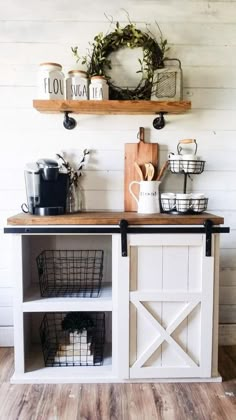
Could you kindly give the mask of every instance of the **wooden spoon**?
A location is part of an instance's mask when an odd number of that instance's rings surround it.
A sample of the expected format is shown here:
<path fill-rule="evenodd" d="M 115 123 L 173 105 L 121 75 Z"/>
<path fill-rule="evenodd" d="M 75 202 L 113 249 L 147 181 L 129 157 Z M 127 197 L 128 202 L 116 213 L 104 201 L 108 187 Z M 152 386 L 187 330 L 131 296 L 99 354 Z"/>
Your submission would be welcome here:
<path fill-rule="evenodd" d="M 152 181 L 154 177 L 155 173 L 155 169 L 152 163 L 146 163 L 144 164 L 145 168 L 145 179 L 148 181 Z"/>
<path fill-rule="evenodd" d="M 145 180 L 144 179 L 143 173 L 141 168 L 135 160 L 134 165 L 136 170 L 139 176 L 141 181 Z"/>
<path fill-rule="evenodd" d="M 166 170 L 169 164 L 169 163 L 168 159 L 162 166 L 158 175 L 157 180 L 158 181 L 160 181 L 164 174 L 164 173 Z"/>

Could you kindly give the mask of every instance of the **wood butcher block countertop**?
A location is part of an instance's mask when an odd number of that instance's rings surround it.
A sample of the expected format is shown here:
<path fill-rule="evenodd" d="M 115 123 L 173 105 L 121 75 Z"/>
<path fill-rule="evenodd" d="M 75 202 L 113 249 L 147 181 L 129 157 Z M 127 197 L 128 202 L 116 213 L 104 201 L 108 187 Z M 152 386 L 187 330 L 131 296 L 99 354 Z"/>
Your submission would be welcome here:
<path fill-rule="evenodd" d="M 202 225 L 207 219 L 212 221 L 214 225 L 224 224 L 224 218 L 210 213 L 205 213 L 191 215 L 159 214 L 139 214 L 135 212 L 93 212 L 84 212 L 55 216 L 38 216 L 22 213 L 18 214 L 7 219 L 7 224 L 13 226 L 23 226 L 28 225 L 32 226 L 43 225 L 53 226 L 58 225 L 119 225 L 120 219 L 125 219 L 131 225 Z"/>

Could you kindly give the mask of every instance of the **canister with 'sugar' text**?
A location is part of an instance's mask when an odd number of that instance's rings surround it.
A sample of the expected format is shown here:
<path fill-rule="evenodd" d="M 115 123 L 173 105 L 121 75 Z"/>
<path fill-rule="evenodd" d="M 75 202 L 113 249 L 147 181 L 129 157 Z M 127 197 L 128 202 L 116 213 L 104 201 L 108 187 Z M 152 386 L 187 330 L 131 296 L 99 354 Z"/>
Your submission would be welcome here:
<path fill-rule="evenodd" d="M 72 70 L 68 72 L 68 77 L 66 81 L 66 98 L 69 100 L 87 100 L 88 98 L 88 81 L 87 74 L 85 71 L 79 70 Z"/>

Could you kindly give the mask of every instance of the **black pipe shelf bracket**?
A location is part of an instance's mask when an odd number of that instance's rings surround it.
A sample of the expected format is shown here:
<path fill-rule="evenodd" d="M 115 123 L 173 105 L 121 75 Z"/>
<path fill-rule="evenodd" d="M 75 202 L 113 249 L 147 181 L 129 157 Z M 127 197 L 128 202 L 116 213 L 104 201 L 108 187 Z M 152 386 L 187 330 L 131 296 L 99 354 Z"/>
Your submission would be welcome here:
<path fill-rule="evenodd" d="M 154 119 L 153 122 L 153 127 L 158 130 L 159 130 L 165 127 L 166 122 L 165 121 L 164 114 L 167 114 L 167 112 L 158 112 L 159 116 Z"/>
<path fill-rule="evenodd" d="M 66 129 L 71 130 L 75 128 L 77 124 L 75 119 L 71 117 L 69 117 L 69 111 L 65 111 L 64 116 L 63 125 Z"/>

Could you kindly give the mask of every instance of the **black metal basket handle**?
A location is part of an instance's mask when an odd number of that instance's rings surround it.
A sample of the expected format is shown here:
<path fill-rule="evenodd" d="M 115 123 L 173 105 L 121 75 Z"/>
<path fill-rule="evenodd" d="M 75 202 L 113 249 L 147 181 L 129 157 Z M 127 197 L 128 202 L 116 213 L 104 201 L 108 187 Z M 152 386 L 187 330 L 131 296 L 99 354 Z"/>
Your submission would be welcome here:
<path fill-rule="evenodd" d="M 177 146 L 177 151 L 179 155 L 180 155 L 183 149 L 181 146 L 182 143 L 182 145 L 185 144 L 195 144 L 195 150 L 194 154 L 196 155 L 197 151 L 197 143 L 196 139 L 183 139 L 185 140 L 180 140 Z"/>

